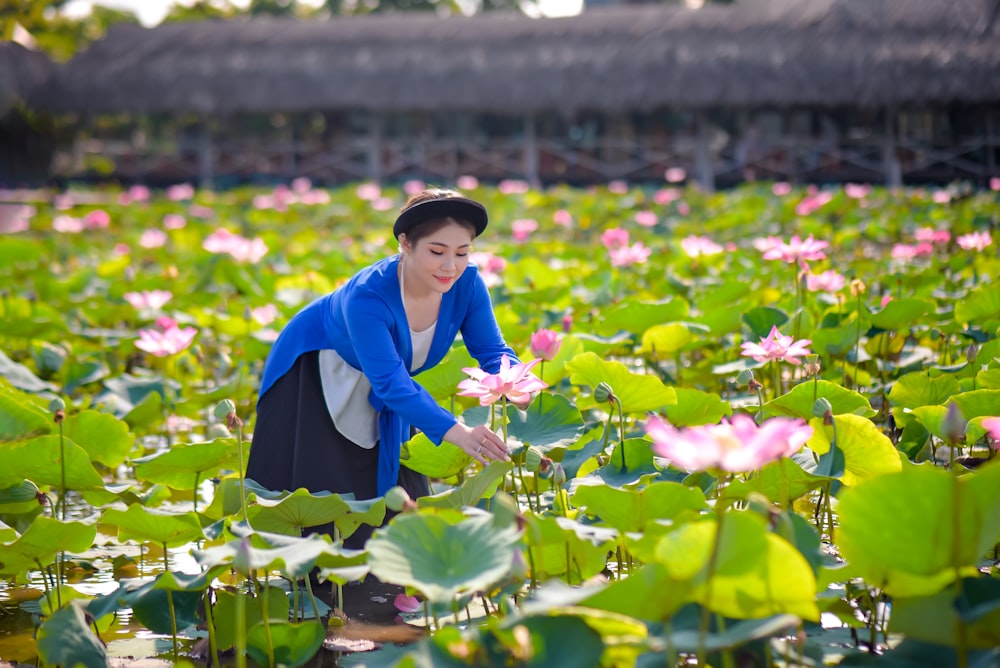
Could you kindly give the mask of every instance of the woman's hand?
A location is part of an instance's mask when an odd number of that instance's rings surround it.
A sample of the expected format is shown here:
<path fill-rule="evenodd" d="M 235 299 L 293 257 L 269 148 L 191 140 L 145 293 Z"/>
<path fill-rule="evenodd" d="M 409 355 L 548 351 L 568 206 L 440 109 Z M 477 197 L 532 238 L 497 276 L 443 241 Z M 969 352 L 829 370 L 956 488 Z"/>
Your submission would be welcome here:
<path fill-rule="evenodd" d="M 503 440 L 484 425 L 471 427 L 457 422 L 444 436 L 444 440 L 453 443 L 466 453 L 485 466 L 490 461 L 509 461 L 510 458 Z"/>

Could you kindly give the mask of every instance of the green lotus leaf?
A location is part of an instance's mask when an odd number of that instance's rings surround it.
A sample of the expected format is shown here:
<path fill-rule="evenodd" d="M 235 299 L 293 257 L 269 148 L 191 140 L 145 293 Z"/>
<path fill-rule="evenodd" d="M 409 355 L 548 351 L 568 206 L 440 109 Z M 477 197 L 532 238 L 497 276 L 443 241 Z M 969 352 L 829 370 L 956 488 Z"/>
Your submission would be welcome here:
<path fill-rule="evenodd" d="M 714 571 L 709 573 L 710 555 L 718 533 L 718 522 L 711 519 L 681 525 L 661 538 L 656 550 L 656 560 L 665 566 L 671 578 L 678 580 L 691 580 L 693 586 L 692 599 L 720 614 L 739 619 L 748 619 L 778 614 L 792 614 L 804 619 L 819 620 L 819 611 L 816 605 L 816 580 L 811 567 L 802 554 L 786 540 L 768 531 L 766 518 L 744 511 L 725 511 Z"/>
<path fill-rule="evenodd" d="M 29 395 L 16 389 L 0 378 L 0 448 L 8 441 L 20 440 L 51 433 L 56 429 L 53 416 L 40 407 Z"/>
<path fill-rule="evenodd" d="M 732 415 L 732 405 L 718 395 L 691 388 L 679 388 L 675 388 L 677 400 L 676 405 L 668 405 L 663 408 L 663 414 L 671 424 L 677 427 L 684 427 L 718 423 L 723 417 Z"/>
<path fill-rule="evenodd" d="M 144 428 L 149 427 L 158 423 L 163 419 L 164 412 L 162 395 L 158 392 L 153 391 L 146 394 L 141 401 L 130 408 L 130 410 L 120 418 L 132 428 Z"/>
<path fill-rule="evenodd" d="M 303 529 L 335 523 L 342 540 L 353 534 L 362 523 L 378 527 L 385 518 L 385 506 L 383 497 L 359 501 L 336 494 L 324 492 L 313 494 L 303 487 L 280 499 L 272 499 L 255 496 L 255 506 L 249 511 L 250 524 L 257 530 L 290 535 L 300 535 Z"/>
<path fill-rule="evenodd" d="M 772 328 L 776 326 L 780 327 L 790 320 L 788 314 L 779 309 L 768 307 L 755 307 L 748 310 L 742 314 L 742 320 L 750 329 L 754 336 L 761 338 L 766 338 L 769 334 Z"/>
<path fill-rule="evenodd" d="M 963 417 L 967 420 L 979 417 L 1000 415 L 1000 389 L 981 389 L 958 394 L 951 398 L 960 410 Z"/>
<path fill-rule="evenodd" d="M 26 392 L 51 392 L 57 389 L 55 385 L 39 378 L 29 369 L 23 365 L 12 360 L 0 350 L 0 378 L 5 379 L 5 384 Z M 0 417 L 5 418 L 0 424 L 0 428 L 7 429 L 6 416 L 7 407 L 5 403 L 0 402 Z M 6 325 L 12 325 L 12 321 L 4 320 L 4 336 L 15 336 L 14 332 L 8 329 Z"/>
<path fill-rule="evenodd" d="M 252 570 L 278 571 L 290 578 L 301 578 L 310 572 L 321 555 L 334 553 L 338 550 L 323 535 L 313 533 L 303 537 L 290 537 L 289 541 L 279 546 L 271 548 L 264 548 L 250 545 L 247 555 L 247 567 Z M 203 568 L 213 568 L 217 566 L 233 564 L 242 540 L 232 540 L 222 545 L 210 547 L 192 552 L 195 558 Z"/>
<path fill-rule="evenodd" d="M 1000 316 L 1000 294 L 992 285 L 983 285 L 971 291 L 962 299 L 955 302 L 954 315 L 955 322 L 963 325 L 986 320 Z"/>
<path fill-rule="evenodd" d="M 566 577 L 568 563 L 569 567 L 569 577 L 575 584 L 584 581 L 605 569 L 608 552 L 614 549 L 617 542 L 617 532 L 611 529 L 585 525 L 573 520 L 561 517 L 527 515 L 526 537 L 529 543 L 530 557 L 529 563 L 537 580 L 543 580 L 552 577 Z"/>
<path fill-rule="evenodd" d="M 876 583 L 894 596 L 927 596 L 935 593 L 954 581 L 957 571 L 968 572 L 974 570 L 978 560 L 1000 540 L 1000 464 L 992 463 L 980 467 L 975 473 L 956 478 L 954 474 L 926 465 L 908 467 L 900 472 L 882 476 L 841 492 L 838 507 L 840 522 L 837 539 L 842 555 L 866 581 Z"/>
<path fill-rule="evenodd" d="M 690 327 L 680 323 L 668 323 L 651 326 L 642 333 L 640 350 L 640 354 L 647 355 L 660 359 L 672 356 L 682 350 L 696 338 Z"/>
<path fill-rule="evenodd" d="M 889 439 L 868 418 L 851 414 L 834 415 L 836 427 L 836 442 L 844 457 L 845 471 L 841 479 L 845 485 L 852 485 L 861 480 L 899 471 L 902 467 L 898 452 Z M 809 422 L 815 432 L 807 444 L 810 449 L 822 456 L 829 450 L 834 433 L 833 425 L 824 425 L 822 418 L 813 418 Z"/>
<path fill-rule="evenodd" d="M 228 650 L 235 646 L 237 624 L 236 603 L 236 596 L 243 596 L 245 633 L 262 621 L 262 606 L 257 599 L 246 593 L 216 589 L 215 594 L 216 600 L 213 609 L 213 619 L 215 623 L 217 645 L 220 651 Z M 267 604 L 269 620 L 288 620 L 290 606 L 289 600 L 284 591 L 276 587 L 268 587 Z"/>
<path fill-rule="evenodd" d="M 486 590 L 510 571 L 519 532 L 511 528 L 496 528 L 490 515 L 472 517 L 455 525 L 436 515 L 411 513 L 398 516 L 385 528 L 377 533 L 367 544 L 371 572 L 381 580 L 410 587 L 424 594 L 431 603 L 448 604 L 462 593 Z"/>
<path fill-rule="evenodd" d="M 121 599 L 122 607 L 130 607 L 138 621 L 153 632 L 167 635 L 172 633 L 175 622 L 177 630 L 195 626 L 199 621 L 199 613 L 201 609 L 202 592 L 197 590 L 181 590 L 170 587 L 157 587 L 157 581 L 164 576 L 162 574 L 155 580 L 142 583 L 139 587 L 129 590 Z"/>
<path fill-rule="evenodd" d="M 580 412 L 569 399 L 562 395 L 541 393 L 525 411 L 508 405 L 507 414 L 509 423 L 507 427 L 508 446 L 513 450 L 525 444 L 529 444 L 547 453 L 555 447 L 563 447 L 575 442 L 584 423 Z M 489 408 L 475 407 L 463 412 L 463 421 L 467 424 L 489 424 Z"/>
<path fill-rule="evenodd" d="M 53 563 L 59 552 L 81 553 L 89 549 L 93 543 L 96 535 L 96 527 L 94 523 L 81 521 L 63 522 L 40 514 L 33 520 L 24 533 L 11 543 L 4 544 L 0 549 L 0 574 L 17 575 L 31 569 L 37 568 L 40 562 L 43 566 Z"/>
<path fill-rule="evenodd" d="M 615 395 L 621 403 L 623 410 L 628 413 L 642 413 L 662 410 L 665 406 L 677 404 L 676 392 L 654 376 L 631 372 L 623 363 L 603 360 L 597 354 L 587 352 L 576 356 L 567 365 L 567 369 L 570 373 L 570 382 L 576 385 L 588 386 L 592 389 L 603 381 L 611 386 Z M 592 396 L 581 397 L 577 405 L 579 409 L 591 408 L 596 405 Z"/>
<path fill-rule="evenodd" d="M 217 475 L 224 470 L 236 471 L 240 467 L 239 444 L 235 439 L 225 438 L 199 443 L 179 443 L 172 445 L 170 449 L 133 460 L 137 479 L 167 486 L 177 490 L 192 490 L 205 478 Z M 248 456 L 250 444 L 245 442 L 243 446 L 243 462 Z"/>
<path fill-rule="evenodd" d="M 61 439 L 58 435 L 39 436 L 27 441 L 0 443 L 0 452 L 3 456 L 5 464 L 0 469 L 0 487 L 8 487 L 21 481 L 26 478 L 41 486 L 48 486 L 58 489 L 66 488 L 72 490 L 102 489 L 104 485 L 103 479 L 93 466 L 87 452 L 68 438 Z M 65 454 L 65 463 L 63 466 L 61 453 Z"/>
<path fill-rule="evenodd" d="M 907 423 L 913 419 L 907 410 L 930 405 L 944 405 L 953 396 L 959 394 L 961 390 L 958 382 L 952 375 L 943 375 L 931 376 L 925 372 L 915 372 L 904 375 L 893 384 L 888 396 L 889 401 L 892 406 L 892 414 L 898 427 L 905 427 Z"/>
<path fill-rule="evenodd" d="M 37 641 L 39 657 L 48 665 L 57 665 L 90 668 L 104 668 L 109 664 L 104 645 L 91 629 L 85 615 L 83 601 L 71 603 L 52 614 L 39 629 Z"/>
<path fill-rule="evenodd" d="M 326 637 L 326 630 L 321 622 L 315 620 L 297 623 L 287 622 L 271 622 L 267 629 L 262 622 L 250 628 L 246 637 L 248 655 L 261 665 L 267 665 L 269 661 L 268 648 L 269 640 L 273 649 L 274 665 L 296 667 L 306 663 L 316 655 Z"/>
<path fill-rule="evenodd" d="M 871 322 L 873 326 L 885 330 L 897 330 L 912 327 L 922 318 L 935 310 L 936 306 L 935 302 L 930 300 L 914 298 L 892 299 L 881 311 L 871 314 Z"/>
<path fill-rule="evenodd" d="M 790 457 L 784 457 L 763 467 L 747 480 L 735 480 L 724 489 L 725 496 L 744 499 L 752 492 L 757 492 L 783 507 L 830 482 L 833 478 L 814 474 L 806 470 Z"/>
<path fill-rule="evenodd" d="M 677 296 L 661 302 L 648 302 L 626 301 L 619 305 L 602 311 L 599 319 L 594 326 L 595 333 L 605 336 L 611 335 L 624 330 L 633 334 L 636 338 L 652 326 L 664 323 L 684 320 L 689 312 L 689 303 Z"/>
<path fill-rule="evenodd" d="M 118 537 L 119 541 L 135 540 L 139 542 L 151 542 L 169 547 L 175 547 L 204 538 L 202 527 L 197 514 L 193 512 L 181 513 L 171 513 L 155 509 L 148 509 L 138 505 L 131 505 L 124 511 L 114 508 L 105 510 L 101 521 L 118 527 Z"/>
<path fill-rule="evenodd" d="M 674 580 L 663 564 L 649 562 L 627 576 L 615 581 L 583 600 L 581 604 L 586 606 L 633 616 L 640 619 L 652 621 L 667 621 L 684 605 L 690 601 L 691 585 L 689 580 Z"/>
<path fill-rule="evenodd" d="M 582 476 L 576 478 L 570 482 L 570 491 L 575 491 L 578 487 L 592 485 L 607 485 L 613 487 L 632 487 L 642 485 L 661 475 L 661 471 L 655 463 L 650 441 L 640 438 L 632 438 L 615 447 L 606 464 Z"/>
<path fill-rule="evenodd" d="M 643 530 L 648 522 L 658 519 L 674 519 L 688 511 L 695 514 L 708 507 L 700 490 L 672 482 L 655 482 L 640 490 L 630 489 L 618 489 L 604 485 L 578 486 L 571 498 L 572 505 L 586 514 L 598 517 L 604 524 L 623 532 L 638 532 Z"/>
<path fill-rule="evenodd" d="M 868 399 L 859 393 L 845 388 L 835 383 L 823 380 L 801 382 L 788 392 L 764 404 L 764 417 L 779 416 L 797 417 L 807 420 L 813 417 L 813 406 L 816 398 L 825 398 L 831 403 L 833 415 L 852 414 L 869 418 L 876 415 Z"/>
<path fill-rule="evenodd" d="M 124 462 L 134 443 L 134 436 L 130 434 L 128 424 L 108 414 L 90 410 L 66 417 L 63 434 L 86 451 L 92 461 L 100 463 L 110 468 L 114 468 Z"/>
<path fill-rule="evenodd" d="M 456 346 L 451 349 L 445 359 L 437 365 L 415 376 L 414 380 L 427 390 L 437 401 L 442 402 L 454 396 L 459 382 L 469 377 L 462 370 L 463 368 L 479 366 L 463 346 Z"/>

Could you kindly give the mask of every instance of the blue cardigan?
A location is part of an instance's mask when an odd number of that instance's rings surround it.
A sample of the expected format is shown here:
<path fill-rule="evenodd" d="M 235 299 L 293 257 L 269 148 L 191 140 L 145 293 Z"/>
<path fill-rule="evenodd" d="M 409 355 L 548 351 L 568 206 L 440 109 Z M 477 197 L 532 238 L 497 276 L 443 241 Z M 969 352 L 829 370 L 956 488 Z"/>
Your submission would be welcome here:
<path fill-rule="evenodd" d="M 400 257 L 396 255 L 379 261 L 355 274 L 346 284 L 306 306 L 291 319 L 277 338 L 265 364 L 260 389 L 260 397 L 282 376 L 289 371 L 300 355 L 316 350 L 333 349 L 349 364 L 366 375 L 372 386 L 369 400 L 379 414 L 379 456 L 377 489 L 380 496 L 397 483 L 401 443 L 409 439 L 411 425 L 419 429 L 436 445 L 440 444 L 445 434 L 458 420 L 440 405 L 411 377 L 438 364 L 450 349 L 459 331 L 469 352 L 486 372 L 497 373 L 502 355 L 507 354 L 513 364 L 518 361 L 512 349 L 505 343 L 496 320 L 487 288 L 475 265 L 471 263 L 448 292 L 444 293 L 430 350 L 423 366 L 411 373 L 412 349 L 409 327 L 401 297 L 397 269 Z"/>

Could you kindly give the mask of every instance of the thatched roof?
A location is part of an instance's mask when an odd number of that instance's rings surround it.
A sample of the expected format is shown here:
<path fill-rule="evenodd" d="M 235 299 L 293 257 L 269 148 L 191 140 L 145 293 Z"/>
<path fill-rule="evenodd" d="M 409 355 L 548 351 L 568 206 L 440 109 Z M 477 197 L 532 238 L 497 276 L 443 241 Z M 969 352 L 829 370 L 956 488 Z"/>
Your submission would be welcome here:
<path fill-rule="evenodd" d="M 28 49 L 15 42 L 0 41 L 0 118 L 4 115 L 11 106 L 33 95 L 34 91 L 45 83 L 53 69 L 53 63 L 45 54 Z"/>
<path fill-rule="evenodd" d="M 489 13 L 469 18 L 406 14 L 374 15 L 325 21 L 255 20 L 167 24 L 151 29 L 121 24 L 67 64 L 39 103 L 54 110 L 73 112 L 188 112 L 224 115 L 229 113 L 352 109 L 392 111 L 461 110 L 508 112 L 593 110 L 606 111 L 775 105 L 838 105 L 865 106 L 1000 102 L 1000 28 L 991 21 L 995 0 L 738 0 L 730 4 L 708 4 L 697 11 L 676 5 L 597 7 L 571 18 L 533 20 L 520 15 Z"/>

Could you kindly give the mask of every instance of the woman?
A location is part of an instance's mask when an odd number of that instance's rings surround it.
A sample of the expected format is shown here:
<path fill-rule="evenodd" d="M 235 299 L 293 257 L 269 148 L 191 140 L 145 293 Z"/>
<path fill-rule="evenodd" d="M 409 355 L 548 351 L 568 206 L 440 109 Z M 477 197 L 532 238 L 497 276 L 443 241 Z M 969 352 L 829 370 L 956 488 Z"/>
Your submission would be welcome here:
<path fill-rule="evenodd" d="M 439 405 L 411 376 L 438 364 L 450 349 L 459 331 L 469 352 L 485 370 L 495 374 L 505 353 L 515 362 L 515 354 L 502 338 L 484 281 L 469 260 L 472 242 L 487 228 L 488 216 L 484 206 L 451 190 L 429 189 L 409 198 L 392 228 L 401 252 L 361 270 L 343 286 L 308 305 L 291 319 L 274 344 L 263 373 L 247 476 L 270 489 L 325 491 L 354 494 L 356 499 L 375 498 L 399 483 L 414 497 L 429 494 L 426 477 L 400 466 L 400 446 L 416 427 L 434 443 L 451 442 L 481 463 L 509 459 L 504 442 L 485 425 L 466 426 Z M 363 527 L 346 544 L 360 548 L 372 531 Z"/>

